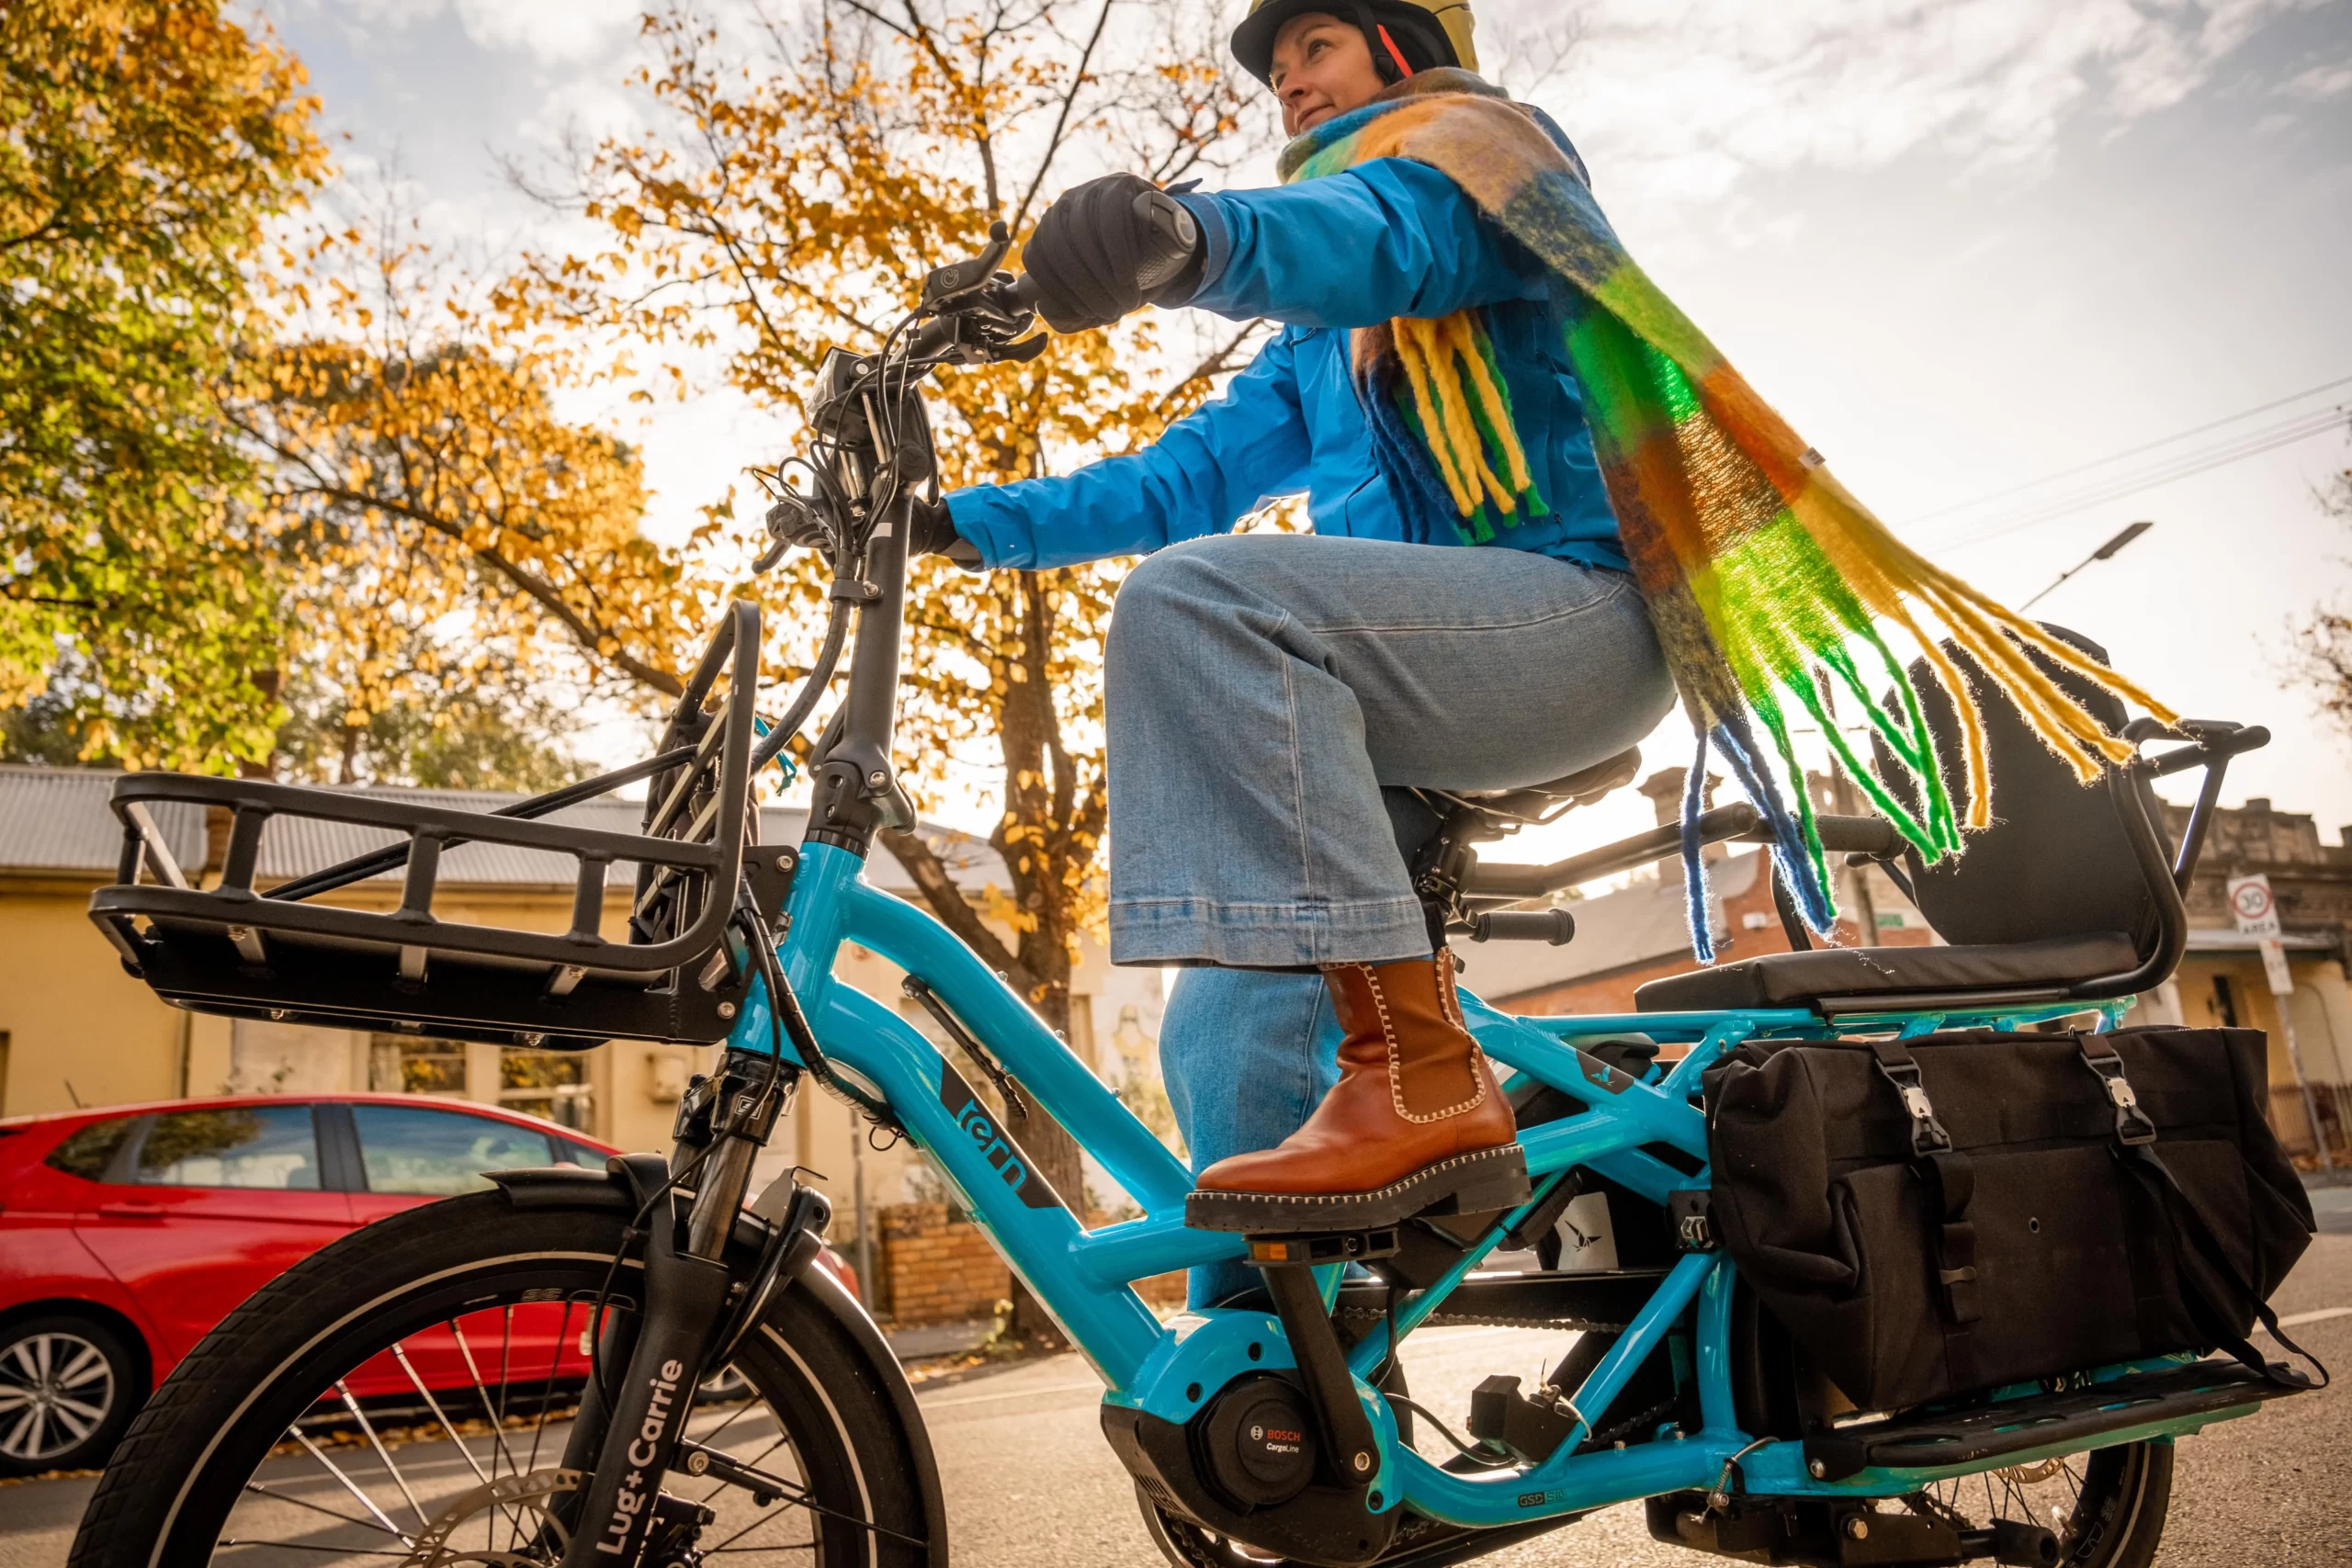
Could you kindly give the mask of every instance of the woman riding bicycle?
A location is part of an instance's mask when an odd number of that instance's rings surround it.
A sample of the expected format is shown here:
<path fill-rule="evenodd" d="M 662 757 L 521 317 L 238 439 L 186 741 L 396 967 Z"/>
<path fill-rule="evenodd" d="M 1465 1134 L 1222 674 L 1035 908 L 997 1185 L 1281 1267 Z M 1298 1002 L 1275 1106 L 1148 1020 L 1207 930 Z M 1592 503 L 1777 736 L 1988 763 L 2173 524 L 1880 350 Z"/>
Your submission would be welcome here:
<path fill-rule="evenodd" d="M 1434 1201 L 1466 1156 L 1512 1145 L 1515 1123 L 1453 999 L 1453 964 L 1408 877 L 1406 855 L 1435 825 L 1410 789 L 1498 789 L 1557 777 L 1624 750 L 1670 707 L 1674 691 L 1619 538 L 1560 333 L 1551 272 L 1444 175 L 1424 164 L 1389 157 L 1280 188 L 1177 197 L 1197 232 L 1185 269 L 1149 299 L 1282 326 L 1227 391 L 1143 451 L 1054 478 L 956 492 L 945 504 L 959 558 L 982 567 L 1045 568 L 1150 551 L 1122 588 L 1107 649 L 1114 962 L 1184 965 L 1162 1026 L 1162 1064 L 1202 1190 L 1286 1201 L 1420 1180 Z M 1349 330 L 1468 310 L 1479 314 L 1532 483 L 1484 545 L 1412 540 L 1351 370 Z M 1237 57 L 1278 96 L 1286 134 L 1308 131 L 1425 70 L 1476 67 L 1469 6 L 1443 0 L 1260 0 L 1232 39 Z M 1044 215 L 1023 254 L 1048 323 L 1063 333 L 1102 326 L 1148 302 L 1137 267 L 1151 241 L 1149 186 L 1129 175 L 1079 186 Z M 1306 492 L 1313 536 L 1228 536 L 1237 521 L 1272 497 Z M 1194 1280 L 1198 1304 L 1255 1284 L 1238 1263 Z"/>

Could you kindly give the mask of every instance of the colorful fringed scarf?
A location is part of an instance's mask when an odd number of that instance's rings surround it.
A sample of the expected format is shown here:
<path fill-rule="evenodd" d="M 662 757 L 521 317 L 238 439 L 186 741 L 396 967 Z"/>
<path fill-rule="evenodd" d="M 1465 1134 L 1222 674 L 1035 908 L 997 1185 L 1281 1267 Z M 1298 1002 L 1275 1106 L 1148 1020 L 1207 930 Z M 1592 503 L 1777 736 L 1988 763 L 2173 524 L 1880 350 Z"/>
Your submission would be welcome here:
<path fill-rule="evenodd" d="M 2174 716 L 2134 684 L 1914 553 L 1873 517 L 1628 256 L 1551 122 L 1466 73 L 1441 69 L 1405 79 L 1371 104 L 1302 134 L 1281 155 L 1284 181 L 1317 176 L 1388 156 L 1434 166 L 1549 266 L 1587 308 L 1564 310 L 1562 329 L 1622 538 L 1700 743 L 1683 806 L 1692 939 L 1702 957 L 1713 956 L 1695 825 L 1710 744 L 1770 824 L 1776 863 L 1809 925 L 1826 932 L 1835 916 L 1828 873 L 1790 733 L 1791 704 L 1809 716 L 1874 805 L 1929 862 L 1961 851 L 1961 829 L 1990 825 L 1991 784 L 1981 717 L 1967 682 L 1919 612 L 1969 656 L 2084 783 L 2132 751 L 2056 684 L 2027 650 L 2171 722 Z M 1431 321 L 1400 319 L 1353 333 L 1351 362 L 1408 537 L 1480 543 L 1543 511 L 1478 311 Z M 1962 716 L 1968 810 L 1957 819 L 1917 696 L 1881 623 L 1906 633 Z M 1907 807 L 1860 759 L 1829 711 L 1827 693 L 1842 685 L 1890 753 L 1919 782 L 1917 809 Z M 1869 691 L 1881 678 L 1894 687 L 1893 712 Z"/>

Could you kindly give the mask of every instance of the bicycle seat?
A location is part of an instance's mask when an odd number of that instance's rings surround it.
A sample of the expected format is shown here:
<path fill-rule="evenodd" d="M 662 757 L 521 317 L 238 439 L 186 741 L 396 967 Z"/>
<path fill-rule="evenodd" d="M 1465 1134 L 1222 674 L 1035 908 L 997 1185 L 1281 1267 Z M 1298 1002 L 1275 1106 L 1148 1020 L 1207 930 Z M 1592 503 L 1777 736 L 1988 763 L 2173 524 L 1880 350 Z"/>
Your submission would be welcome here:
<path fill-rule="evenodd" d="M 1549 810 L 1565 801 L 1577 805 L 1589 804 L 1634 781 L 1639 772 L 1642 759 L 1639 748 L 1634 746 L 1599 763 L 1545 783 L 1499 791 L 1447 791 L 1452 799 L 1504 817 L 1531 815 Z"/>
<path fill-rule="evenodd" d="M 1904 856 L 1914 900 L 1949 946 L 1842 948 L 1774 953 L 1650 982 L 1635 992 L 1636 1010 L 1650 1012 L 1804 1007 L 1826 1013 L 2113 998 L 2156 984 L 2178 961 L 2187 923 L 2157 823 L 2162 821 L 2143 772 L 2111 773 L 2104 783 L 2083 787 L 2007 704 L 1994 702 L 1983 708 L 1999 813 L 1991 829 L 1971 835 L 1966 853 L 1928 867 L 1906 846 Z M 1920 662 L 1911 670 L 1957 811 L 1966 811 L 1958 715 Z M 2126 719 L 2120 701 L 2036 656 L 2036 663 L 2113 731 L 2121 732 Z M 2076 635 L 2049 626 L 2051 634 L 2103 660 L 2105 652 Z M 1878 772 L 1891 782 L 1907 778 L 1881 750 Z M 1894 792 L 1909 806 L 1915 797 L 1897 784 Z M 1952 650 L 1973 677 L 1974 664 Z"/>

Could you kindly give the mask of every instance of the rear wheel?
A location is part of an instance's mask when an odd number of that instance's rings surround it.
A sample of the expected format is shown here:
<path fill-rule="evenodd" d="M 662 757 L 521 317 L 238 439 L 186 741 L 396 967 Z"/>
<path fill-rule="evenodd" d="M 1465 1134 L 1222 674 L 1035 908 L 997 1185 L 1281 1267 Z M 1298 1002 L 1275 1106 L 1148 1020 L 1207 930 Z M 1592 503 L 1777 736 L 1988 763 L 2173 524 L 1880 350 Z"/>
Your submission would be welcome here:
<path fill-rule="evenodd" d="M 2167 1515 L 2175 1452 L 2169 1442 L 2142 1442 L 1997 1470 L 1937 1484 L 1927 1491 L 1928 1507 L 1949 1512 L 1982 1529 L 2007 1522 L 2047 1529 L 2057 1539 L 2055 1563 L 2066 1568 L 2148 1568 L 2154 1559 Z"/>
<path fill-rule="evenodd" d="M 70 1559 L 72 1568 L 406 1562 L 423 1568 L 535 1568 L 559 1561 L 582 1474 L 562 1464 L 583 1371 L 583 1335 L 609 1272 L 615 1304 L 634 1308 L 642 1274 L 632 1261 L 613 1269 L 623 1217 L 610 1213 L 518 1211 L 495 1192 L 447 1201 L 370 1226 L 298 1266 L 231 1315 L 182 1364 L 132 1427 L 90 1503 Z M 711 1512 L 673 1544 L 749 1565 L 816 1562 L 823 1568 L 915 1564 L 942 1522 L 925 1517 L 915 1443 L 854 1340 L 805 1282 L 786 1293 L 732 1358 L 749 1402 L 695 1405 L 687 1435 L 773 1479 L 781 1501 L 673 1471 L 663 1493 Z"/>

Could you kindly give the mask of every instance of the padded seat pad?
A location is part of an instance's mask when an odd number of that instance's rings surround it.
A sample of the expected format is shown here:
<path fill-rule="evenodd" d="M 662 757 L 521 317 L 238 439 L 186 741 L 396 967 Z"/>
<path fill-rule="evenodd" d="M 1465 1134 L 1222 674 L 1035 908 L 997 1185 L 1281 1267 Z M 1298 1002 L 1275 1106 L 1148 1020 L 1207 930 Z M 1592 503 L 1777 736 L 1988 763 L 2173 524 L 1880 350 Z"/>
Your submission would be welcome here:
<path fill-rule="evenodd" d="M 2098 932 L 2030 942 L 1981 945 L 1844 948 L 1770 954 L 1649 982 L 1636 989 L 1636 1008 L 1645 1013 L 1806 1006 L 1820 998 L 2002 990 L 2060 985 L 2129 973 L 2141 962 L 2136 945 L 2121 932 Z"/>

